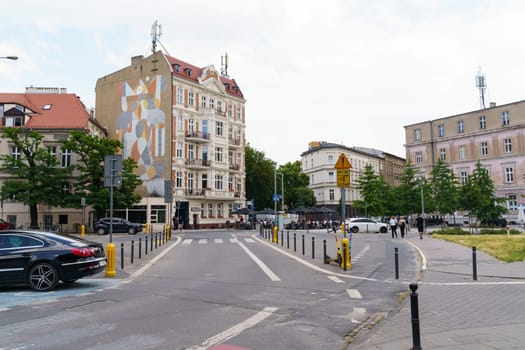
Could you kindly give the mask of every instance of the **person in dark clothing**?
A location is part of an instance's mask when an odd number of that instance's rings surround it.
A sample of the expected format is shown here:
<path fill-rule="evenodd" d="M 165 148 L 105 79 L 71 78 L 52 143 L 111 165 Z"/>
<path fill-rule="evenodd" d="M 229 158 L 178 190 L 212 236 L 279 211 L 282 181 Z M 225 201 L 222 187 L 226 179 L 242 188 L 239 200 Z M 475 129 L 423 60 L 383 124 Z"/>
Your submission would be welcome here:
<path fill-rule="evenodd" d="M 420 238 L 421 239 L 423 238 L 424 228 L 424 220 L 419 213 L 416 219 L 416 224 Z"/>
<path fill-rule="evenodd" d="M 405 221 L 404 217 L 401 216 L 398 222 L 400 230 L 401 236 L 401 238 L 404 238 L 405 234 L 406 225 L 406 221 Z"/>

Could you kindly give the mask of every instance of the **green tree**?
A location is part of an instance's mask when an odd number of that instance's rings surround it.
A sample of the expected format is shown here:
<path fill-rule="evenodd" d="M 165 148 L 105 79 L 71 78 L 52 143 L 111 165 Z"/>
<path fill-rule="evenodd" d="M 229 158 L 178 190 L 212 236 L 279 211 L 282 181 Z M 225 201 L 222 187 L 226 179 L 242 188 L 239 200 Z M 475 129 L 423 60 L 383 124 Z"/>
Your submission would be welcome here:
<path fill-rule="evenodd" d="M 12 176 L 3 182 L 1 192 L 2 198 L 9 198 L 21 202 L 29 207 L 31 227 L 38 227 L 38 204 L 50 206 L 58 206 L 63 204 L 69 187 L 69 181 L 72 168 L 59 166 L 56 156 L 43 147 L 42 141 L 44 136 L 36 131 L 19 128 L 3 127 L 1 136 L 17 149 L 17 154 L 0 155 L 1 169 Z"/>
<path fill-rule="evenodd" d="M 288 208 L 310 207 L 315 206 L 316 202 L 315 196 L 312 190 L 308 187 L 309 179 L 307 175 L 302 172 L 301 167 L 301 162 L 299 161 L 284 163 L 286 164 L 280 166 L 277 171 L 277 192 L 280 193 L 282 187 L 284 187 L 284 201 Z M 284 182 L 284 185 L 279 188 L 280 179 Z"/>
<path fill-rule="evenodd" d="M 416 169 L 409 161 L 404 170 L 401 180 L 401 184 L 392 191 L 392 198 L 389 204 L 389 211 L 393 214 L 401 214 L 422 213 L 421 192 L 421 188 L 423 188 L 424 206 L 425 212 L 431 212 L 433 209 L 430 186 L 425 178 L 421 179 L 416 176 Z"/>
<path fill-rule="evenodd" d="M 390 188 L 382 175 L 375 174 L 373 167 L 369 164 L 367 164 L 362 175 L 357 181 L 361 196 L 362 199 L 354 201 L 352 205 L 367 216 L 382 216 L 386 214 L 388 205 Z"/>
<path fill-rule="evenodd" d="M 431 175 L 431 182 L 430 186 L 435 209 L 443 215 L 448 214 L 452 214 L 457 210 L 459 198 L 458 183 L 453 171 L 447 163 L 441 160 L 440 159 L 432 170 Z"/>
<path fill-rule="evenodd" d="M 460 192 L 461 195 L 459 203 L 461 208 L 469 212 L 469 216 L 474 216 L 476 219 L 475 224 L 480 220 L 487 220 L 497 217 L 506 212 L 506 208 L 500 205 L 505 200 L 502 198 L 498 198 L 494 196 L 494 192 L 495 188 L 487 170 L 483 168 L 480 162 L 478 161 L 472 174 L 469 175 L 466 183 L 461 187 Z"/>
<path fill-rule="evenodd" d="M 98 217 L 104 217 L 109 206 L 109 200 L 110 192 L 109 188 L 104 186 L 104 157 L 107 155 L 117 154 L 121 147 L 120 141 L 103 138 L 80 131 L 73 131 L 70 135 L 68 139 L 63 142 L 63 147 L 66 148 L 79 155 L 80 159 L 75 168 L 80 173 L 74 184 L 74 190 L 69 203 L 70 207 L 80 207 L 80 197 L 86 198 L 86 204 L 93 207 Z M 140 201 L 141 197 L 135 193 L 135 189 L 142 183 L 135 173 L 136 163 L 133 159 L 125 159 L 123 162 L 121 186 L 114 188 L 114 208 L 125 208 L 130 207 Z"/>
<path fill-rule="evenodd" d="M 273 203 L 272 196 L 274 189 L 274 172 L 275 162 L 266 158 L 265 153 L 254 148 L 248 143 L 245 149 L 246 181 L 246 198 L 254 201 L 254 206 L 257 210 L 261 210 L 265 208 L 272 208 L 274 204 Z"/>

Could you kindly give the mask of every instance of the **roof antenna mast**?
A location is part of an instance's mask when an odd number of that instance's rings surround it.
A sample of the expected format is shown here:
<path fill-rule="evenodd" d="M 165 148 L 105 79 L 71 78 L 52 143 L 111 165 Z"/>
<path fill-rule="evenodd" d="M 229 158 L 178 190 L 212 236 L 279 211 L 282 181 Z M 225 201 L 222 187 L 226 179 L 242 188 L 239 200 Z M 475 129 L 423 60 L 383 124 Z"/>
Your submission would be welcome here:
<path fill-rule="evenodd" d="M 152 48 L 152 52 L 153 54 L 156 52 L 157 42 L 160 42 L 160 37 L 162 34 L 162 28 L 160 24 L 158 24 L 157 19 L 152 26 L 151 31 Z"/>
<path fill-rule="evenodd" d="M 480 95 L 480 105 L 481 109 L 485 109 L 485 98 L 486 82 L 485 75 L 481 73 L 481 67 L 479 67 L 478 73 L 476 76 L 476 87 L 478 87 Z"/>
<path fill-rule="evenodd" d="M 227 74 L 228 66 L 228 56 L 226 52 L 224 56 L 221 56 L 221 75 L 228 77 L 228 72 Z"/>

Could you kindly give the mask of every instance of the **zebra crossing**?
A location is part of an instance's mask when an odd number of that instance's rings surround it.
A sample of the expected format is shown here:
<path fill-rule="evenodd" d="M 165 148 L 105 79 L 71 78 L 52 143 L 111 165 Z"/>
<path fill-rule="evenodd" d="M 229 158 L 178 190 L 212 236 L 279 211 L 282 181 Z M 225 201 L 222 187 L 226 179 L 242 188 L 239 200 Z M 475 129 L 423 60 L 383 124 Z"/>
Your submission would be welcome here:
<path fill-rule="evenodd" d="M 200 245 L 215 244 L 235 244 L 240 242 L 240 241 L 248 243 L 255 243 L 255 241 L 251 238 L 247 238 L 242 239 L 236 238 L 222 239 L 224 238 L 202 238 L 198 239 L 188 238 L 182 240 L 181 245 L 184 246 L 188 246 L 194 244 Z"/>

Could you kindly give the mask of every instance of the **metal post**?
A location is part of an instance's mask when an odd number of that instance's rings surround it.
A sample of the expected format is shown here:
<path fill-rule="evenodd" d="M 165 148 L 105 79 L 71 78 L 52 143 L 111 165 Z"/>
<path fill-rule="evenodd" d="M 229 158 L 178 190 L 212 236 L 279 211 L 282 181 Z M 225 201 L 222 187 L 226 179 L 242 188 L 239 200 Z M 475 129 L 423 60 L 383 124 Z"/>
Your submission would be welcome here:
<path fill-rule="evenodd" d="M 124 269 L 124 243 L 121 243 L 121 269 Z"/>
<path fill-rule="evenodd" d="M 284 246 L 284 238 L 283 240 L 284 231 L 281 231 L 281 246 Z"/>
<path fill-rule="evenodd" d="M 312 236 L 312 259 L 315 259 L 315 238 L 316 237 Z"/>
<path fill-rule="evenodd" d="M 138 258 L 141 259 L 142 253 L 142 240 L 143 239 L 139 238 L 139 242 L 138 251 L 139 251 Z"/>
<path fill-rule="evenodd" d="M 323 263 L 326 264 L 328 263 L 327 258 L 327 254 L 326 252 L 327 248 L 326 244 L 326 240 L 327 239 L 323 240 Z"/>
<path fill-rule="evenodd" d="M 343 268 L 346 273 L 347 269 L 347 259 L 346 261 L 347 253 L 347 247 L 344 243 L 343 246 Z"/>
<path fill-rule="evenodd" d="M 395 251 L 395 279 L 399 279 L 399 264 L 398 253 L 398 249 L 396 246 Z"/>
<path fill-rule="evenodd" d="M 148 239 L 146 235 L 145 240 L 145 255 L 149 254 L 148 253 Z"/>
<path fill-rule="evenodd" d="M 158 234 L 159 233 L 155 232 L 155 249 L 157 249 L 158 245 Z"/>
<path fill-rule="evenodd" d="M 411 304 L 412 331 L 413 345 L 412 350 L 422 350 L 420 339 L 419 315 L 418 306 L 418 295 L 416 292 L 418 286 L 415 282 L 409 285 L 412 292 L 410 296 Z"/>
<path fill-rule="evenodd" d="M 151 253 L 153 250 L 154 241 L 153 243 L 154 236 L 153 233 L 150 234 L 151 238 L 150 251 Z"/>
<path fill-rule="evenodd" d="M 290 246 L 289 243 L 289 229 L 287 232 L 287 248 L 288 250 Z"/>
<path fill-rule="evenodd" d="M 133 264 L 134 262 L 134 240 L 132 240 L 131 243 L 131 258 L 130 263 Z"/>
<path fill-rule="evenodd" d="M 305 255 L 305 238 L 303 233 L 302 238 L 302 255 Z"/>
<path fill-rule="evenodd" d="M 473 271 L 473 280 L 477 280 L 477 265 L 476 252 L 476 248 L 474 245 L 472 248 L 472 253 Z"/>
<path fill-rule="evenodd" d="M 294 233 L 293 241 L 294 245 L 294 252 L 296 252 L 296 233 Z"/>
<path fill-rule="evenodd" d="M 345 223 L 346 215 L 346 211 L 345 200 L 346 202 L 345 195 L 345 188 L 343 187 L 341 187 L 341 208 L 342 220 L 343 226 Z M 344 230 L 344 238 L 346 238 L 346 230 Z"/>

